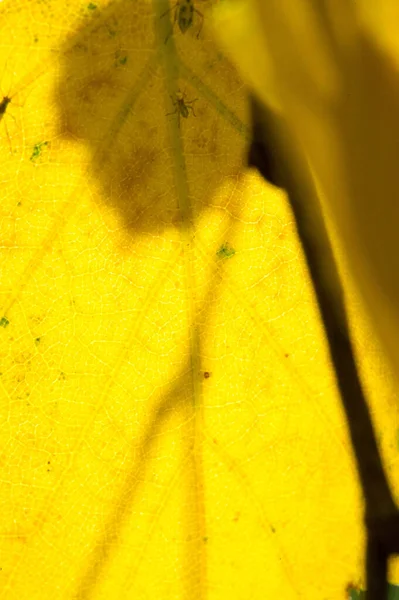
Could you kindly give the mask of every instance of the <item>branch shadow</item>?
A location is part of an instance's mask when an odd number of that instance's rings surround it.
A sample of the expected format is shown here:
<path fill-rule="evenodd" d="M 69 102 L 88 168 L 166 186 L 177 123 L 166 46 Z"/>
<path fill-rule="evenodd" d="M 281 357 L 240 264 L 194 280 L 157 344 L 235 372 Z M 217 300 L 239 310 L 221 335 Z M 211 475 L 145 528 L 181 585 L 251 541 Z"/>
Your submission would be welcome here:
<path fill-rule="evenodd" d="M 88 173 L 101 192 L 93 198 L 119 219 L 124 234 L 133 241 L 141 234 L 160 235 L 172 228 L 194 228 L 204 212 L 212 203 L 216 191 L 227 178 L 237 179 L 245 160 L 248 140 L 232 127 L 234 113 L 221 98 L 226 97 L 230 106 L 240 105 L 245 116 L 245 90 L 232 66 L 226 62 L 211 39 L 202 40 L 202 72 L 189 82 L 179 66 L 181 53 L 177 52 L 173 38 L 165 45 L 164 29 L 168 27 L 168 23 L 159 24 L 159 16 L 153 14 L 150 5 L 142 0 L 131 2 L 126 0 L 101 11 L 96 10 L 67 42 L 61 52 L 59 83 L 54 93 L 59 115 L 59 136 L 84 145 L 90 151 Z M 79 580 L 73 597 L 85 600 L 93 595 L 121 534 L 127 513 L 131 510 L 151 454 L 154 440 L 165 426 L 170 411 L 182 411 L 193 416 L 193 403 L 183 392 L 188 386 L 195 395 L 193 379 L 205 375 L 193 372 L 192 357 L 182 356 L 180 374 L 159 402 L 141 438 L 132 440 L 126 478 Z M 195 114 L 183 119 L 180 114 L 169 114 L 173 108 L 173 98 L 169 91 L 183 88 L 189 100 L 197 98 Z M 211 314 L 206 308 L 217 299 L 212 279 L 196 312 Z M 179 39 L 190 46 L 195 55 L 199 43 L 195 36 Z M 195 351 L 201 362 L 201 343 L 198 339 Z M 221 94 L 203 93 L 217 88 L 218 80 Z M 229 205 L 229 198 L 221 198 L 218 206 Z M 230 205 L 228 216 L 230 224 L 234 221 Z M 237 224 L 240 216 L 238 207 L 234 215 Z M 101 211 L 105 219 L 108 211 Z"/>

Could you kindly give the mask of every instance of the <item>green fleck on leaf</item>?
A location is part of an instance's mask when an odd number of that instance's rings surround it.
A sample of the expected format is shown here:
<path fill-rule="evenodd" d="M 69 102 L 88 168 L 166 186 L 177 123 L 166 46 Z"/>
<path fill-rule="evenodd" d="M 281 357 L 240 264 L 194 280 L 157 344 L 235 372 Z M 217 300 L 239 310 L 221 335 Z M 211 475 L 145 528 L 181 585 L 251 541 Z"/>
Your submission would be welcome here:
<path fill-rule="evenodd" d="M 40 343 L 41 339 L 40 337 L 36 338 L 35 341 L 36 345 L 38 345 Z"/>
<path fill-rule="evenodd" d="M 221 259 L 227 259 L 232 257 L 235 255 L 235 251 L 228 243 L 224 243 L 219 249 L 217 252 L 217 256 Z"/>
<path fill-rule="evenodd" d="M 39 143 L 34 146 L 32 154 L 30 158 L 31 161 L 33 161 L 37 159 L 41 154 L 42 150 L 42 148 L 48 145 L 49 143 L 48 141 L 44 141 Z"/>
<path fill-rule="evenodd" d="M 112 28 L 107 24 L 106 26 L 108 33 L 111 38 L 115 37 L 117 32 L 116 31 L 116 30 Z"/>
<path fill-rule="evenodd" d="M 5 328 L 9 325 L 9 321 L 6 317 L 2 317 L 0 320 L 0 326 L 4 328 Z"/>
<path fill-rule="evenodd" d="M 95 10 L 97 7 L 97 5 L 91 2 L 88 5 L 88 10 Z"/>
<path fill-rule="evenodd" d="M 128 56 L 126 55 L 121 56 L 121 54 L 119 50 L 116 52 L 115 53 L 115 66 L 118 67 L 119 65 L 123 65 L 122 66 L 126 64 L 128 59 Z"/>
<path fill-rule="evenodd" d="M 348 599 L 351 600 L 363 600 L 365 597 L 365 595 L 363 591 L 361 590 L 356 590 L 355 588 L 351 588 L 351 589 L 347 591 L 349 592 Z"/>
<path fill-rule="evenodd" d="M 347 589 L 347 596 L 348 600 L 366 600 L 366 592 L 363 590 L 350 585 L 349 585 Z M 388 584 L 388 600 L 399 600 L 399 586 L 392 584 Z"/>

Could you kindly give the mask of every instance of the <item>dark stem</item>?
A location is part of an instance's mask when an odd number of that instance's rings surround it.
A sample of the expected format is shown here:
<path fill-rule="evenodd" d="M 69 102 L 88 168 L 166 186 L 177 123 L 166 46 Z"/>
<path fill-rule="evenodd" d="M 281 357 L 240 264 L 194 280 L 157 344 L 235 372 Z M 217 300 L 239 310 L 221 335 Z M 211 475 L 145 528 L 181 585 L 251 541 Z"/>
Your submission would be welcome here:
<path fill-rule="evenodd" d="M 322 320 L 342 402 L 347 418 L 348 426 L 365 503 L 365 523 L 367 531 L 367 600 L 382 600 L 387 597 L 387 563 L 389 554 L 399 552 L 399 513 L 392 496 L 381 459 L 367 403 L 361 385 L 349 332 L 343 291 L 335 259 L 313 181 L 307 164 L 300 149 L 296 148 L 283 120 L 258 103 L 256 99 L 252 98 L 253 140 L 249 153 L 249 165 L 257 168 L 264 177 L 274 184 L 285 189 L 296 221 L 297 232 L 303 248 Z"/>

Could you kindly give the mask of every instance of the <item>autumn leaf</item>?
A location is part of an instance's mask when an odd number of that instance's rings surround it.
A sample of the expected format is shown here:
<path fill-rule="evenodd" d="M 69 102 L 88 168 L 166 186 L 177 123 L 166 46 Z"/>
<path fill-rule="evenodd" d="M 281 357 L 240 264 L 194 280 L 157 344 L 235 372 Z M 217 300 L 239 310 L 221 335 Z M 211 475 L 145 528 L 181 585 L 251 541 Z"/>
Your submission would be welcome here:
<path fill-rule="evenodd" d="M 317 182 L 321 201 L 333 232 L 343 249 L 346 262 L 395 373 L 399 370 L 397 341 L 399 332 L 397 268 L 397 236 L 398 216 L 396 208 L 397 172 L 396 166 L 398 121 L 397 117 L 399 48 L 397 40 L 398 6 L 394 0 L 383 0 L 379 2 L 349 2 L 338 0 L 332 8 L 327 1 L 317 4 L 308 1 L 292 4 L 290 10 L 283 4 L 275 1 L 239 0 L 234 4 L 224 3 L 218 10 L 215 25 L 218 37 L 238 66 L 246 81 L 261 100 L 286 119 L 293 139 L 299 140 Z M 255 22 L 256 26 L 251 36 L 251 27 Z"/>
<path fill-rule="evenodd" d="M 350 581 L 361 588 L 364 580 L 362 506 L 352 453 L 310 281 L 286 196 L 245 166 L 250 134 L 246 87 L 213 38 L 211 23 L 212 2 L 196 2 L 204 22 L 195 12 L 192 26 L 182 33 L 168 2 L 3 2 L 1 9 L 1 93 L 10 99 L 0 121 L 1 180 L 0 461 L 0 574 L 3 599 L 197 598 L 344 598 Z M 351 321 L 362 373 L 368 390 L 386 463 L 397 489 L 397 400 L 394 384 L 347 274 Z"/>

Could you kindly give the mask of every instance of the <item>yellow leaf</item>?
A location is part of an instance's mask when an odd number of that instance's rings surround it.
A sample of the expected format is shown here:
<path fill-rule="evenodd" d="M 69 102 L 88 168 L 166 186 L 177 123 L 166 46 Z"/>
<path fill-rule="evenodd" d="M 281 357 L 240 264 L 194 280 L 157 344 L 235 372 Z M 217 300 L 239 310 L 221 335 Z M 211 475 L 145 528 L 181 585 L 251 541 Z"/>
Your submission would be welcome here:
<path fill-rule="evenodd" d="M 284 194 L 244 168 L 250 133 L 244 83 L 211 38 L 210 5 L 196 3 L 205 23 L 195 12 L 193 24 L 182 34 L 167 2 L 19 2 L 3 3 L 0 18 L 3 42 L 0 65 L 2 94 L 12 99 L 0 121 L 1 182 L 0 449 L 0 590 L 2 598 L 69 600 L 139 598 L 185 599 L 342 598 L 348 581 L 362 581 L 363 540 L 361 502 L 350 445 L 313 296 L 291 214 Z M 370 354 L 370 330 L 353 300 L 354 329 L 365 377 L 381 417 L 381 441 L 392 466 L 396 459 L 395 407 L 388 370 L 377 352 Z"/>
<path fill-rule="evenodd" d="M 273 90 L 274 107 L 278 106 L 291 127 L 293 139 L 300 141 L 318 183 L 327 218 L 344 248 L 344 255 L 395 372 L 399 372 L 399 356 L 397 344 L 399 337 L 399 314 L 396 307 L 399 299 L 397 238 L 398 220 L 396 197 L 398 182 L 396 165 L 398 130 L 398 74 L 399 50 L 396 33 L 397 7 L 392 1 L 350 3 L 342 1 L 317 4 L 308 1 L 286 5 L 272 0 L 266 3 L 255 0 L 243 1 L 243 12 L 252 14 L 258 25 L 253 35 L 258 37 L 257 46 L 265 48 L 271 77 L 263 76 L 257 66 L 260 60 L 248 44 L 245 65 L 253 65 L 247 80 L 259 95 L 258 89 Z M 226 46 L 235 47 L 238 35 L 218 34 Z M 234 55 L 244 74 L 244 64 L 238 57 L 240 53 L 236 50 Z"/>

